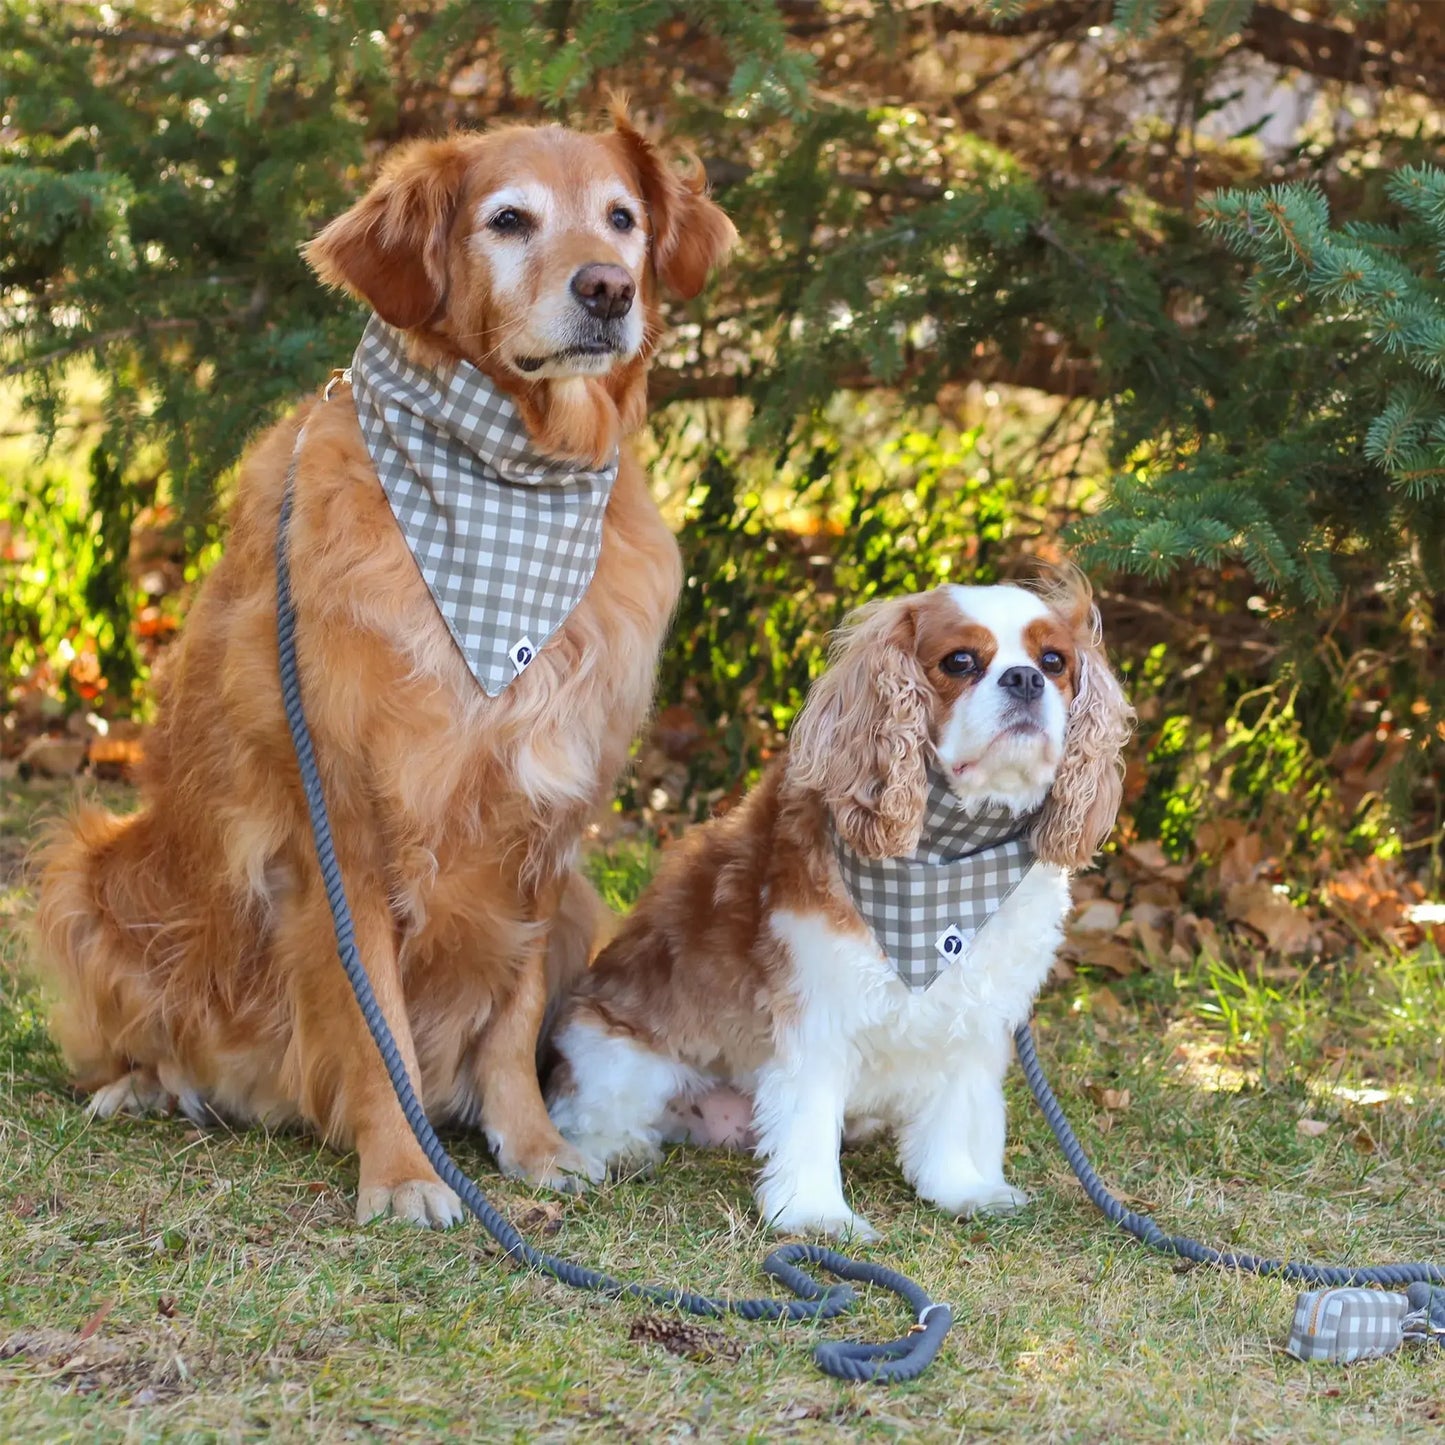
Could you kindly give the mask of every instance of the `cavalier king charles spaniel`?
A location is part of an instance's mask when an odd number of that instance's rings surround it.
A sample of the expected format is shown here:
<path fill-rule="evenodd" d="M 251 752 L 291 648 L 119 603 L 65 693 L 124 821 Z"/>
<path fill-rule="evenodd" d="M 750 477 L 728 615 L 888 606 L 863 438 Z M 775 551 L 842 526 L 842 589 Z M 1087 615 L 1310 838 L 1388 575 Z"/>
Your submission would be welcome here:
<path fill-rule="evenodd" d="M 838 1158 L 844 1134 L 892 1128 L 903 1174 L 920 1196 L 953 1215 L 1020 1207 L 1027 1197 L 1004 1180 L 1005 1107 L 1002 1087 L 1014 1031 L 1049 973 L 1070 905 L 1070 871 L 1087 865 L 1110 832 L 1121 797 L 1121 755 L 1133 714 L 1109 668 L 1088 583 L 1074 571 L 1035 586 L 951 586 L 866 606 L 848 621 L 793 730 L 789 750 L 736 809 L 691 832 L 671 851 L 626 924 L 575 989 L 559 1023 L 549 1094 L 553 1122 L 587 1157 L 615 1171 L 647 1165 L 698 1121 L 737 1113 L 717 1101 L 739 1094 L 751 1100 L 760 1212 L 779 1231 L 873 1238 L 876 1231 L 847 1204 Z M 967 927 L 932 933 L 951 905 L 947 871 L 970 829 L 977 830 L 984 873 L 960 885 L 976 906 Z M 910 923 L 925 933 L 921 956 Z"/>

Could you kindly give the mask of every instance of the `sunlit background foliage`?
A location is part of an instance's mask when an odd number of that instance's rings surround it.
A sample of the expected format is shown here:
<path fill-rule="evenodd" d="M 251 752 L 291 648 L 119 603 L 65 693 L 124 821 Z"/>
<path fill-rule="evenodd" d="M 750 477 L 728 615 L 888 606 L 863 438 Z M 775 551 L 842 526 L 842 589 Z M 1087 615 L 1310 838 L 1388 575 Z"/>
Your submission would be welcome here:
<path fill-rule="evenodd" d="M 264 0 L 96 5 L 0 0 L 0 317 L 6 390 L 0 394 L 0 648 L 8 658 L 6 751 L 79 710 L 112 719 L 146 711 L 147 676 L 218 544 L 229 475 L 247 440 L 349 356 L 361 317 L 309 277 L 298 246 L 361 191 L 383 151 L 409 136 L 503 121 L 593 121 L 609 86 L 628 90 L 640 115 L 697 152 L 744 239 L 735 264 L 698 302 L 674 309 L 643 448 L 687 555 L 688 583 L 662 675 L 659 721 L 621 800 L 630 816 L 701 816 L 775 749 L 845 609 L 880 593 L 1020 575 L 1071 550 L 1087 562 L 1142 718 L 1122 839 L 1158 839 L 1171 856 L 1208 856 L 1219 820 L 1246 818 L 1304 887 L 1340 852 L 1400 858 L 1434 881 L 1443 712 L 1437 596 L 1445 561 L 1445 176 L 1437 166 L 1445 85 L 1445 8 L 1428 4 L 1042 1 L 750 0 L 275 5 Z"/>

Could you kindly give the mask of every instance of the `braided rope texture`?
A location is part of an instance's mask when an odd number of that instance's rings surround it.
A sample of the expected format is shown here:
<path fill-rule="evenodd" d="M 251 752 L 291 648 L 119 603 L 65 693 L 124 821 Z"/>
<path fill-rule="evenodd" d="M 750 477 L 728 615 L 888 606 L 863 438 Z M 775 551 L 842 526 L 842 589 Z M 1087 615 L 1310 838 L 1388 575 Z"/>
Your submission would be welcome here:
<path fill-rule="evenodd" d="M 282 698 L 306 798 L 319 864 L 334 925 L 338 955 L 411 1130 L 434 1169 L 514 1262 L 545 1274 L 570 1287 L 615 1297 L 640 1299 L 710 1318 L 732 1313 L 747 1320 L 831 1320 L 856 1306 L 859 1296 L 850 1283 L 822 1284 L 798 1266 L 808 1262 L 842 1281 L 876 1285 L 895 1293 L 910 1306 L 918 1323 L 904 1335 L 886 1343 L 827 1341 L 814 1348 L 813 1359 L 824 1373 L 842 1380 L 899 1383 L 917 1378 L 935 1358 L 953 1321 L 950 1306 L 934 1302 L 918 1284 L 898 1272 L 812 1244 L 792 1243 L 773 1251 L 762 1264 L 763 1272 L 791 1291 L 797 1298 L 715 1298 L 685 1290 L 624 1281 L 530 1245 L 450 1157 L 428 1121 L 369 980 L 356 945 L 353 922 L 334 845 L 321 779 L 301 695 L 287 545 L 302 430 L 288 471 L 277 530 L 276 577 L 278 645 Z"/>
<path fill-rule="evenodd" d="M 1151 1218 L 1131 1211 L 1107 1189 L 1090 1163 L 1043 1074 L 1029 1023 L 1015 1031 L 1015 1044 L 1020 1064 L 1033 1096 L 1074 1173 L 1093 1203 L 1106 1217 L 1152 1249 L 1192 1261 L 1267 1276 L 1276 1276 L 1316 1287 L 1379 1285 L 1398 1286 L 1418 1282 L 1445 1284 L 1445 1270 L 1433 1263 L 1407 1263 L 1368 1267 L 1345 1267 L 1262 1258 L 1244 1252 L 1221 1252 L 1187 1237 L 1166 1234 Z"/>

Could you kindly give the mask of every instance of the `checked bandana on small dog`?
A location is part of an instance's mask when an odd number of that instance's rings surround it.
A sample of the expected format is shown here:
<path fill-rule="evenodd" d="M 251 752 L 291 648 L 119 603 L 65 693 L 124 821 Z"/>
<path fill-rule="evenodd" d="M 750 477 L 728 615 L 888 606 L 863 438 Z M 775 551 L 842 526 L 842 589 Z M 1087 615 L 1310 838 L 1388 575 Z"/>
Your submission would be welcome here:
<path fill-rule="evenodd" d="M 1087 581 L 1072 571 L 1031 588 L 950 586 L 865 607 L 849 621 L 794 727 L 788 752 L 737 808 L 683 838 L 621 931 L 578 985 L 559 1024 L 549 1095 L 553 1122 L 580 1151 L 619 1172 L 652 1163 L 664 1142 L 725 1129 L 736 1141 L 749 1134 L 739 1095 L 752 1100 L 751 1136 L 762 1167 L 756 1195 L 762 1215 L 781 1231 L 873 1238 L 876 1231 L 845 1200 L 839 1158 L 842 1137 L 892 1128 L 903 1173 L 920 1196 L 952 1214 L 1015 1208 L 1027 1198 L 1004 1180 L 1005 1113 L 1002 1086 L 1015 1026 L 1024 1021 L 1053 961 L 1070 903 L 1069 871 L 1087 865 L 1112 828 L 1122 792 L 1120 757 L 1133 715 L 1109 669 Z"/>

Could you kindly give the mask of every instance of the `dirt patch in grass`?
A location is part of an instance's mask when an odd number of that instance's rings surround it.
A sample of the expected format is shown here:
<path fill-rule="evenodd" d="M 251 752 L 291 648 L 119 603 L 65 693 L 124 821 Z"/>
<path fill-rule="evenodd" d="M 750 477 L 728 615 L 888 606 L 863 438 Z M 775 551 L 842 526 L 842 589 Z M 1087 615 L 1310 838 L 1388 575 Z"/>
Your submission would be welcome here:
<path fill-rule="evenodd" d="M 8 1362 L 8 1383 L 17 1388 L 41 1387 L 82 1398 L 99 1394 L 113 1404 L 135 1409 L 170 1401 L 202 1384 L 214 1386 L 193 1340 L 185 1330 L 165 1321 L 150 1330 L 134 1327 L 102 1332 L 87 1325 L 79 1333 L 43 1326 L 16 1330 L 0 1343 L 0 1362 Z"/>

